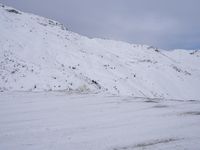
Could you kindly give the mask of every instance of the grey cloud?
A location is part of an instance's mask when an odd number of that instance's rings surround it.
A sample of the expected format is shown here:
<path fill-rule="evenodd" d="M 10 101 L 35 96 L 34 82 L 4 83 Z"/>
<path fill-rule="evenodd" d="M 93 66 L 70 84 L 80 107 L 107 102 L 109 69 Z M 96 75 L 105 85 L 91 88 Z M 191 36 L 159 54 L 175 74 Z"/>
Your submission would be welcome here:
<path fill-rule="evenodd" d="M 152 45 L 166 49 L 182 48 L 191 49 L 200 48 L 200 21 L 199 17 L 200 11 L 199 7 L 200 5 L 200 0 L 124 0 L 1 0 L 2 3 L 15 7 L 22 10 L 57 20 L 63 23 L 71 30 L 90 37 L 98 37 L 114 39 L 135 43 Z"/>

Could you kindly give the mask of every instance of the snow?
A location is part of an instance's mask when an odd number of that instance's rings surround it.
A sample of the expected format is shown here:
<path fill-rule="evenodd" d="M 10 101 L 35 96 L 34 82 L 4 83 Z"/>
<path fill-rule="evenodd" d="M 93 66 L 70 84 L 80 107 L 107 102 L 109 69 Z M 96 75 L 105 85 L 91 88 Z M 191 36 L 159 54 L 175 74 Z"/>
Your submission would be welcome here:
<path fill-rule="evenodd" d="M 11 91 L 64 91 L 68 93 L 105 93 L 113 95 L 126 96 L 139 96 L 155 98 L 195 99 L 200 99 L 200 59 L 199 51 L 176 50 L 172 51 L 167 51 L 155 48 L 151 46 L 134 44 L 118 41 L 99 39 L 95 38 L 91 39 L 72 32 L 68 30 L 61 24 L 53 20 L 22 12 L 13 8 L 5 6 L 0 6 L 0 84 L 0 92 Z"/>
<path fill-rule="evenodd" d="M 74 94 L 70 95 L 60 92 L 48 92 L 42 93 L 24 92 L 0 93 L 0 150 L 57 150 L 108 150 L 140 150 L 145 149 L 152 150 L 156 149 L 163 150 L 173 149 L 180 150 L 187 149 L 194 150 L 198 150 L 200 145 L 200 130 L 199 126 L 200 122 L 200 101 L 196 100 L 183 100 L 139 98 L 123 96 L 112 96 L 104 94 L 84 94 L 80 95 Z"/>
<path fill-rule="evenodd" d="M 145 45 L 133 44 L 117 41 L 93 38 L 93 39 L 88 38 L 70 31 L 60 23 L 56 21 L 31 14 L 25 13 L 10 7 L 0 4 L 0 150 L 102 150 L 141 150 L 145 149 L 152 150 L 156 149 L 163 150 L 175 149 L 180 150 L 185 149 L 198 150 L 200 146 L 200 91 L 200 50 L 177 50 L 167 51 Z"/>

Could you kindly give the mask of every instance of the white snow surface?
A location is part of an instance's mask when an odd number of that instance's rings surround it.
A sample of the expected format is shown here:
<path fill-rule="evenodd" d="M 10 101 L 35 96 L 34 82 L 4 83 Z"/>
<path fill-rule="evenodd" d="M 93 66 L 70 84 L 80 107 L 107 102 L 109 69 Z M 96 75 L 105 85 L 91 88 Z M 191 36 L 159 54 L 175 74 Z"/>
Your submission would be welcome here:
<path fill-rule="evenodd" d="M 9 93 L 5 92 L 0 94 L 0 150 L 200 150 L 200 101 L 197 100 L 159 99 L 139 98 L 123 96 L 113 96 L 98 94 L 74 95 L 69 95 L 63 92 L 54 92 L 36 93 L 30 92 L 14 93 L 16 92 Z"/>
<path fill-rule="evenodd" d="M 200 50 L 179 50 L 167 51 L 155 48 L 151 46 L 132 44 L 125 42 L 101 39 L 91 39 L 72 32 L 68 30 L 61 24 L 53 20 L 22 12 L 0 4 L 0 91 L 64 91 L 67 93 L 75 92 L 82 93 L 106 93 L 114 95 L 126 95 L 138 97 L 165 98 L 188 99 L 200 99 Z"/>
<path fill-rule="evenodd" d="M 0 4 L 0 150 L 146 150 L 167 150 L 171 149 L 180 150 L 199 150 L 200 148 L 200 72 L 200 50 L 179 50 L 167 51 L 155 48 L 152 46 L 132 44 L 119 41 L 100 39 L 91 39 L 72 32 L 67 29 L 61 24 L 53 20 L 22 12 L 13 8 Z"/>

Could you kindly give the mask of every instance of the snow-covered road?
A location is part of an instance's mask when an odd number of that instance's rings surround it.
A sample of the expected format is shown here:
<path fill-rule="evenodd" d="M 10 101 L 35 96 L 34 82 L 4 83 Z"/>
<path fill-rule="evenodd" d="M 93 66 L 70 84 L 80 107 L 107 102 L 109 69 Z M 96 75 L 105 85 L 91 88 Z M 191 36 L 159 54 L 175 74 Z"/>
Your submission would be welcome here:
<path fill-rule="evenodd" d="M 196 150 L 200 149 L 200 100 L 173 100 L 151 99 L 127 97 L 120 97 L 101 95 L 67 95 L 63 93 L 2 93 L 0 96 L 0 150 L 119 150 L 162 149 L 172 149 L 181 150 L 185 149 Z"/>

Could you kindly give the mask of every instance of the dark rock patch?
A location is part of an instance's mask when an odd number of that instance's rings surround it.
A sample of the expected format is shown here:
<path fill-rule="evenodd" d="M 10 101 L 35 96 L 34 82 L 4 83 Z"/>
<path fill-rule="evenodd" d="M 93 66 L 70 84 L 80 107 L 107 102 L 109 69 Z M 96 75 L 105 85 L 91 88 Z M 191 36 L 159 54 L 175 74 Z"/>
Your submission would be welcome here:
<path fill-rule="evenodd" d="M 6 9 L 7 12 L 17 14 L 22 14 L 20 12 L 14 9 Z"/>

